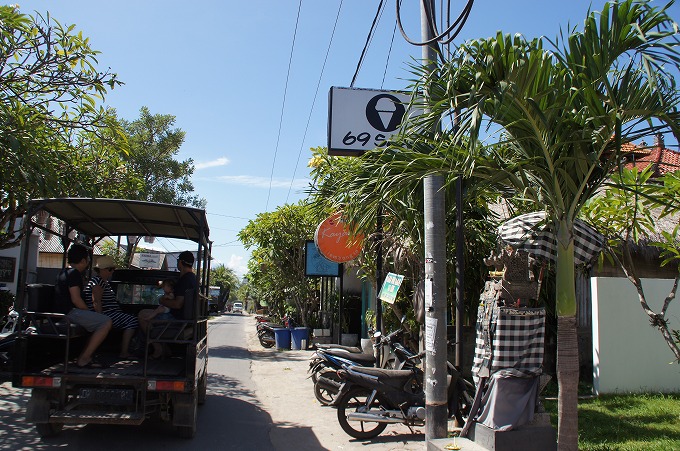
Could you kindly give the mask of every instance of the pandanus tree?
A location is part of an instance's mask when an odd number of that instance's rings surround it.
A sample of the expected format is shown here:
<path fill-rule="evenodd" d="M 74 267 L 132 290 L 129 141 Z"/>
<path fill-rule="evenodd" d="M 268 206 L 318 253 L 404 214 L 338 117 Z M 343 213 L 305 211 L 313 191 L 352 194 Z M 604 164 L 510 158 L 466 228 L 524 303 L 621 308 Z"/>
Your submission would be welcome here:
<path fill-rule="evenodd" d="M 676 108 L 679 100 L 674 78 L 679 65 L 677 26 L 668 15 L 668 7 L 654 8 L 646 1 L 606 2 L 601 12 L 589 11 L 581 29 L 572 28 L 553 41 L 542 39 L 527 40 L 520 35 L 501 34 L 464 43 L 447 61 L 421 70 L 417 87 L 428 93 L 423 110 L 429 112 L 411 125 L 430 129 L 453 111 L 459 114 L 455 142 L 467 144 L 470 154 L 474 155 L 482 139 L 488 139 L 491 132 L 501 136 L 504 152 L 497 153 L 494 175 L 495 180 L 511 185 L 545 209 L 557 235 L 556 304 L 558 319 L 557 345 L 558 407 L 558 445 L 561 450 L 576 450 L 578 446 L 577 393 L 578 365 L 573 224 L 581 208 L 597 191 L 621 162 L 621 144 L 662 130 L 680 137 L 680 124 Z"/>

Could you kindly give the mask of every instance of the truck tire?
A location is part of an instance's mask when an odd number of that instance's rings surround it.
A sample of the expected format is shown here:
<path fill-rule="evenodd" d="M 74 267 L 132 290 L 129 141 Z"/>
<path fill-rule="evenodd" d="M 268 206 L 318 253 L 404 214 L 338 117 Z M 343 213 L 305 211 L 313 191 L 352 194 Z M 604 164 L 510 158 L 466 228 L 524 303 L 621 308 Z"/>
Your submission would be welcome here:
<path fill-rule="evenodd" d="M 41 438 L 45 438 L 54 437 L 60 434 L 63 428 L 63 423 L 36 423 L 35 425 L 38 433 Z"/>
<path fill-rule="evenodd" d="M 189 394 L 176 395 L 173 405 L 173 422 L 181 424 L 175 424 L 175 429 L 179 437 L 187 439 L 190 439 L 194 437 L 196 432 L 198 396 L 196 392 Z"/>
<path fill-rule="evenodd" d="M 207 390 L 207 363 L 205 367 L 201 377 L 198 382 L 197 387 L 197 405 L 201 405 L 205 404 L 206 400 Z"/>
<path fill-rule="evenodd" d="M 52 394 L 47 390 L 37 388 L 32 390 L 31 396 L 28 403 L 26 415 L 28 422 L 35 422 L 36 429 L 39 435 L 44 438 L 53 437 L 59 434 L 63 427 L 63 423 L 49 423 L 49 415 L 52 399 Z"/>

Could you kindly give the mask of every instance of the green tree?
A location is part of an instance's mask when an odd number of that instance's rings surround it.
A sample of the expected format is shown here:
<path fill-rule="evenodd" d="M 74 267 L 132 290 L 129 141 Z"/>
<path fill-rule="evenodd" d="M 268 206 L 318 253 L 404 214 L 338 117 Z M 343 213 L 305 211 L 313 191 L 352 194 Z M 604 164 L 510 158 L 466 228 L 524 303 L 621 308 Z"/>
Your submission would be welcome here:
<path fill-rule="evenodd" d="M 96 58 L 99 52 L 91 48 L 89 40 L 72 26 L 63 26 L 48 15 L 29 16 L 20 13 L 17 7 L 0 5 L 0 249 L 18 245 L 23 235 L 13 235 L 14 221 L 23 215 L 25 202 L 30 198 L 78 193 L 88 183 L 75 177 L 81 168 L 73 166 L 80 161 L 73 154 L 73 142 L 83 132 L 96 132 L 109 126 L 106 112 L 99 104 L 108 90 L 120 84 L 115 74 L 98 70 Z"/>
<path fill-rule="evenodd" d="M 460 174 L 465 178 L 463 203 L 465 238 L 465 315 L 468 321 L 474 321 L 478 296 L 487 274 L 487 269 L 482 260 L 495 247 L 495 229 L 497 222 L 489 208 L 498 192 L 490 191 L 488 182 L 470 176 L 470 168 L 481 162 L 471 160 L 461 147 L 440 136 L 438 142 L 422 136 L 405 134 L 394 139 L 390 146 L 370 151 L 359 157 L 329 157 L 325 148 L 314 149 L 309 164 L 313 181 L 310 191 L 312 204 L 319 213 L 341 210 L 369 240 L 356 264 L 362 268 L 362 272 L 375 279 L 376 257 L 376 245 L 381 242 L 384 260 L 384 274 L 390 271 L 406 276 L 400 290 L 409 300 L 413 298 L 424 276 L 423 197 L 423 178 L 430 173 L 444 174 L 447 205 L 446 210 L 447 229 L 454 232 L 456 217 L 455 196 L 455 180 Z M 455 296 L 455 233 L 447 233 L 447 285 L 449 289 L 448 299 L 453 300 Z M 382 211 L 383 231 L 381 241 L 377 240 L 376 227 L 378 211 Z M 422 323 L 421 312 L 415 311 L 415 315 Z M 455 317 L 455 303 L 451 302 L 452 310 Z"/>
<path fill-rule="evenodd" d="M 288 305 L 297 311 L 304 326 L 308 325 L 309 308 L 314 298 L 315 281 L 305 276 L 304 248 L 306 240 L 312 239 L 318 220 L 312 213 L 308 206 L 301 202 L 294 205 L 289 204 L 279 207 L 275 211 L 258 214 L 256 219 L 251 221 L 239 232 L 238 237 L 247 249 L 253 248 L 252 256 L 248 264 L 249 269 L 248 276 L 250 295 L 261 301 L 266 301 L 271 310 L 280 315 L 286 312 Z"/>
<path fill-rule="evenodd" d="M 470 153 L 475 153 L 486 120 L 504 131 L 508 153 L 494 169 L 507 177 L 506 181 L 546 210 L 557 231 L 556 304 L 558 317 L 557 370 L 559 389 L 558 447 L 562 450 L 576 450 L 578 446 L 577 388 L 578 366 L 573 224 L 583 205 L 605 181 L 620 161 L 621 142 L 654 133 L 662 123 L 680 138 L 677 113 L 678 97 L 670 67 L 678 68 L 677 27 L 664 9 L 652 8 L 647 1 L 629 1 L 605 3 L 601 13 L 589 12 L 581 31 L 571 30 L 567 36 L 555 39 L 552 51 L 544 50 L 544 39 L 528 41 L 519 35 L 503 35 L 471 41 L 463 45 L 449 61 L 431 70 L 424 70 L 421 79 L 432 97 L 425 123 L 430 127 L 453 110 L 461 112 L 458 136 L 470 135 Z"/>
<path fill-rule="evenodd" d="M 114 109 L 108 109 L 105 116 L 106 126 L 99 129 L 95 132 L 81 132 L 75 140 L 72 151 L 68 153 L 70 177 L 76 184 L 77 189 L 63 194 L 67 195 L 90 197 L 130 199 L 134 198 L 143 187 L 142 177 L 125 164 L 129 157 L 129 143 Z"/>
<path fill-rule="evenodd" d="M 176 120 L 174 116 L 158 114 L 152 115 L 147 107 L 142 107 L 140 111 L 140 117 L 132 122 L 122 121 L 123 127 L 129 141 L 129 154 L 125 162 L 128 171 L 138 175 L 142 181 L 142 186 L 135 198 L 141 200 L 179 205 L 187 205 L 201 208 L 205 208 L 206 200 L 193 193 L 194 188 L 191 179 L 194 169 L 193 159 L 178 161 L 174 159 L 184 141 L 185 132 L 177 128 L 173 128 Z"/>
<path fill-rule="evenodd" d="M 229 300 L 234 298 L 239 287 L 239 280 L 234 270 L 222 264 L 211 268 L 210 275 L 210 281 L 211 285 L 218 286 L 221 288 L 221 293 L 224 293 L 224 289 L 229 289 L 230 295 Z"/>
<path fill-rule="evenodd" d="M 244 304 L 244 309 L 247 309 L 254 312 L 255 307 L 254 302 L 255 300 L 254 295 L 251 291 L 250 283 L 248 279 L 248 275 L 246 275 L 241 281 L 235 293 L 235 298 L 243 302 Z"/>
<path fill-rule="evenodd" d="M 673 337 L 679 332 L 672 330 L 666 313 L 675 297 L 680 279 L 680 224 L 671 231 L 663 231 L 659 237 L 654 211 L 661 217 L 668 215 L 675 217 L 680 216 L 680 171 L 667 174 L 657 183 L 650 179 L 652 172 L 650 166 L 639 173 L 637 169 L 624 170 L 612 177 L 615 185 L 607 188 L 604 192 L 589 201 L 582 209 L 582 215 L 609 238 L 609 254 L 636 289 L 641 307 L 649 319 L 650 325 L 659 331 L 675 358 L 676 362 L 680 362 L 680 347 Z M 676 270 L 675 281 L 659 312 L 655 312 L 649 304 L 635 264 L 634 249 L 646 245 L 657 247 L 662 258 L 662 265 L 672 265 Z"/>

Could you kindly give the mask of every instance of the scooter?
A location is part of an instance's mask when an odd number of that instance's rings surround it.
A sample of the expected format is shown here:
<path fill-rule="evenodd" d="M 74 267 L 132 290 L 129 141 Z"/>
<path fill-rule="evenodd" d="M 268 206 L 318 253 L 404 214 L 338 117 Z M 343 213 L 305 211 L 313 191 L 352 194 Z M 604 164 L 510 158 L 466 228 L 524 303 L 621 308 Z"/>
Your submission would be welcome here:
<path fill-rule="evenodd" d="M 400 423 L 412 427 L 425 425 L 425 397 L 423 381 L 423 371 L 415 364 L 424 356 L 424 352 L 408 358 L 411 363 L 407 369 L 393 370 L 353 366 L 347 366 L 336 372 L 343 382 L 336 399 L 337 415 L 340 425 L 347 434 L 358 439 L 369 439 L 377 436 L 390 424 Z M 448 402 L 449 416 L 454 417 L 462 424 L 472 404 L 472 390 L 450 364 L 448 382 Z"/>
<path fill-rule="evenodd" d="M 7 380 L 10 380 L 12 368 L 12 355 L 14 348 L 14 344 L 20 328 L 19 321 L 19 313 L 11 308 L 7 314 L 3 319 L 3 326 L 0 332 L 0 382 Z"/>
<path fill-rule="evenodd" d="M 283 325 L 269 322 L 269 318 L 260 317 L 256 317 L 257 325 L 256 323 L 258 338 L 261 345 L 265 348 L 271 348 L 276 344 L 274 328 L 286 328 L 293 327 L 293 319 L 286 315 L 283 319 Z"/>
<path fill-rule="evenodd" d="M 373 354 L 365 354 L 342 348 L 323 348 L 317 350 L 310 359 L 310 366 L 309 370 L 314 386 L 315 397 L 323 405 L 332 405 L 341 386 L 342 382 L 337 375 L 337 371 L 345 366 L 357 365 L 364 366 L 375 366 L 376 359 Z M 379 332 L 374 335 L 376 342 L 374 346 L 380 359 L 380 368 L 401 368 L 405 365 L 409 365 L 409 357 L 416 354 L 397 340 L 404 331 L 400 329 L 386 336 L 382 336 Z"/>

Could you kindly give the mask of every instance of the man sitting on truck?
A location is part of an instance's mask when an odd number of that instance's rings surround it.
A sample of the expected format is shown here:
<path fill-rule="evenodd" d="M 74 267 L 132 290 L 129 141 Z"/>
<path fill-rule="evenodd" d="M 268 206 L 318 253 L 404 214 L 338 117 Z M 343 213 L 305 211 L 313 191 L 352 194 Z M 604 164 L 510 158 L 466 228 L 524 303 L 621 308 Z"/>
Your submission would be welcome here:
<path fill-rule="evenodd" d="M 163 296 L 158 302 L 171 310 L 167 313 L 163 313 L 153 316 L 155 310 L 145 309 L 140 311 L 138 317 L 141 330 L 146 334 L 151 320 L 170 320 L 174 319 L 181 320 L 185 319 L 183 314 L 184 300 L 186 291 L 190 289 L 194 290 L 197 284 L 196 276 L 193 271 L 194 255 L 189 251 L 184 251 L 178 255 L 177 268 L 181 274 L 174 286 L 174 297 Z M 162 357 L 164 351 L 159 343 L 153 342 L 153 353 L 149 358 L 156 359 Z"/>
<path fill-rule="evenodd" d="M 174 318 L 180 320 L 184 319 L 183 312 L 185 292 L 190 289 L 194 290 L 197 284 L 195 272 L 193 272 L 194 256 L 190 251 L 184 251 L 178 255 L 177 269 L 180 271 L 180 276 L 174 287 L 174 299 L 164 298 L 161 301 L 162 305 L 170 308 L 170 312 Z"/>
<path fill-rule="evenodd" d="M 84 275 L 89 263 L 89 252 L 85 246 L 78 244 L 72 244 L 67 253 L 67 260 L 69 267 L 62 270 L 57 277 L 55 288 L 55 312 L 66 314 L 70 321 L 82 327 L 92 334 L 76 363 L 80 367 L 101 367 L 99 363 L 94 361 L 93 354 L 109 333 L 112 324 L 110 318 L 105 315 L 98 313 L 89 310 L 82 296 L 84 285 Z"/>

